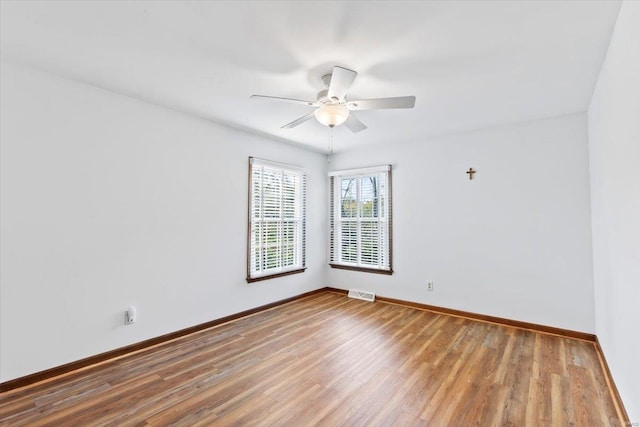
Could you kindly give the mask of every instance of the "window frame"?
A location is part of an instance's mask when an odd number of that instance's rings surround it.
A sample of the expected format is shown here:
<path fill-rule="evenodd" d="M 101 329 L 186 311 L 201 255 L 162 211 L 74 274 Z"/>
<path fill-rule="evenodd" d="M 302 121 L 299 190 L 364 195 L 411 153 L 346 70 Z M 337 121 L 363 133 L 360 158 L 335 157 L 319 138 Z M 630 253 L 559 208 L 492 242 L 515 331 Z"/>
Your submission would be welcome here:
<path fill-rule="evenodd" d="M 388 275 L 393 275 L 393 246 L 392 197 L 392 169 L 390 165 L 372 167 L 329 172 L 329 227 L 329 264 L 332 268 L 365 272 Z M 340 260 L 342 244 L 342 227 L 345 222 L 341 214 L 342 198 L 342 179 L 357 178 L 356 203 L 357 208 L 355 216 L 356 232 L 356 262 L 347 262 Z M 363 255 L 361 246 L 362 240 L 362 229 L 361 224 L 365 221 L 361 218 L 376 218 L 379 227 L 386 225 L 387 243 L 377 250 L 388 251 L 378 257 L 386 257 L 389 263 L 377 266 L 362 263 Z M 384 209 L 379 208 L 377 217 L 363 217 L 360 212 L 363 205 L 363 200 L 360 188 L 362 178 L 384 174 L 386 182 L 384 195 L 380 195 L 380 200 L 384 200 Z"/>
<path fill-rule="evenodd" d="M 308 176 L 307 171 L 303 168 L 249 156 L 248 180 L 247 259 L 247 272 L 246 281 L 250 283 L 304 272 L 306 268 L 306 187 Z M 295 263 L 291 266 L 283 266 L 285 253 L 283 247 L 287 244 L 283 241 L 284 231 L 284 226 L 278 227 L 278 244 L 269 246 L 276 249 L 281 263 L 276 268 L 266 268 L 264 259 L 266 255 L 263 251 L 267 248 L 267 244 L 263 242 L 263 234 L 258 231 L 259 248 L 262 268 L 253 270 L 255 259 L 251 257 L 257 247 L 253 243 L 256 218 L 254 214 L 254 171 L 257 167 L 261 168 L 260 177 L 263 178 L 265 168 L 279 171 L 283 177 L 280 183 L 280 195 L 279 216 L 266 219 L 264 205 L 265 199 L 261 180 L 260 194 L 258 198 L 261 204 L 257 221 L 264 228 L 264 224 L 269 222 L 279 224 L 294 223 L 294 231 L 293 252 Z M 294 209 L 296 212 L 292 218 L 283 216 L 284 203 L 282 182 L 285 174 L 297 176 L 299 180 L 298 188 L 295 193 Z"/>

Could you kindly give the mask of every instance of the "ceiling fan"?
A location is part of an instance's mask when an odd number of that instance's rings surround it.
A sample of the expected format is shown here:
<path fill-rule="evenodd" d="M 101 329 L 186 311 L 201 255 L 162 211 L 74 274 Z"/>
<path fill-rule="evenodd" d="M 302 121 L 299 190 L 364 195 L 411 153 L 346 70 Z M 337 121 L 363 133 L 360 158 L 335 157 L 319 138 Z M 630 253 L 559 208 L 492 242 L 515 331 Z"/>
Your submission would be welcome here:
<path fill-rule="evenodd" d="M 356 77 L 358 72 L 334 65 L 332 72 L 322 77 L 323 82 L 327 88 L 317 93 L 316 101 L 310 101 L 288 98 L 259 95 L 251 95 L 251 99 L 261 99 L 300 104 L 316 107 L 314 111 L 291 122 L 282 126 L 283 130 L 293 128 L 315 117 L 320 123 L 331 128 L 343 124 L 353 132 L 358 132 L 368 128 L 350 112 L 354 111 L 378 109 L 388 109 L 411 108 L 415 106 L 415 96 L 410 96 L 370 99 L 351 101 L 346 99 L 346 94 Z"/>

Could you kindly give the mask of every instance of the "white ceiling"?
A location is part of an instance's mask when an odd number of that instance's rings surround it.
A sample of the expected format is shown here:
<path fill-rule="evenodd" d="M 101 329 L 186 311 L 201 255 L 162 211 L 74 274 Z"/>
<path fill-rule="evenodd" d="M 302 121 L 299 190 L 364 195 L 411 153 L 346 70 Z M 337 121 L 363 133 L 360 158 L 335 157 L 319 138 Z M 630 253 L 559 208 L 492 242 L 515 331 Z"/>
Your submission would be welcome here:
<path fill-rule="evenodd" d="M 334 130 L 334 149 L 338 151 L 366 144 L 419 140 L 435 135 L 577 112 L 586 111 L 601 66 L 620 5 L 620 1 L 510 1 L 337 2 L 109 1 L 1 1 L 1 47 L 3 60 L 30 65 L 106 89 L 255 133 L 327 151 L 329 130 L 313 120 L 286 131 L 279 127 L 311 111 L 307 106 L 249 100 L 251 93 L 314 100 L 322 76 L 337 64 L 359 72 L 349 94 L 350 99 L 413 95 L 418 99 L 414 110 L 361 111 L 356 114 L 369 128 L 355 135 L 342 126 Z"/>

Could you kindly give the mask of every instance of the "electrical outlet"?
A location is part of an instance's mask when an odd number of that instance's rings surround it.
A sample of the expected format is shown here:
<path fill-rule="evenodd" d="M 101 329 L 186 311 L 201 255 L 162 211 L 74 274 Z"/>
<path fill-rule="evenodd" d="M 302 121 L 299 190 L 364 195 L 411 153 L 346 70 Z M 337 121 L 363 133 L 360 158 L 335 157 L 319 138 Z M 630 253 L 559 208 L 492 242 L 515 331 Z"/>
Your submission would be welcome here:
<path fill-rule="evenodd" d="M 428 282 L 427 285 L 427 291 L 432 291 L 434 290 L 434 286 L 433 282 Z"/>
<path fill-rule="evenodd" d="M 136 308 L 133 306 L 131 306 L 126 309 L 124 313 L 125 317 L 124 322 L 125 325 L 129 325 L 135 323 L 137 317 L 136 314 Z"/>

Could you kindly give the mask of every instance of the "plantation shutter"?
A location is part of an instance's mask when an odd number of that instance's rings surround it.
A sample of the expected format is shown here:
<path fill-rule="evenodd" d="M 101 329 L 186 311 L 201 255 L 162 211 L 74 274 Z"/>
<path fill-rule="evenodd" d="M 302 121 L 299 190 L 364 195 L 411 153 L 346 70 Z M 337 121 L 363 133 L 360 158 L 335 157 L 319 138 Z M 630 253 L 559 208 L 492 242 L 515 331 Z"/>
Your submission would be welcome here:
<path fill-rule="evenodd" d="M 330 172 L 329 176 L 330 194 L 330 218 L 329 257 L 331 267 L 369 271 L 387 274 L 392 274 L 392 265 L 391 176 L 391 165 L 370 168 Z"/>
<path fill-rule="evenodd" d="M 249 161 L 250 178 L 249 201 L 248 273 L 247 278 L 248 282 L 304 271 L 306 266 L 305 251 L 306 217 L 306 174 L 304 170 L 294 166 L 277 163 L 251 157 Z"/>

